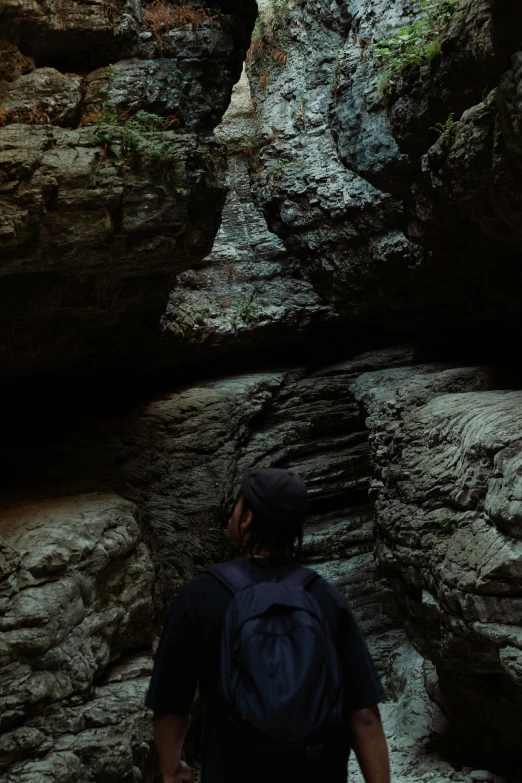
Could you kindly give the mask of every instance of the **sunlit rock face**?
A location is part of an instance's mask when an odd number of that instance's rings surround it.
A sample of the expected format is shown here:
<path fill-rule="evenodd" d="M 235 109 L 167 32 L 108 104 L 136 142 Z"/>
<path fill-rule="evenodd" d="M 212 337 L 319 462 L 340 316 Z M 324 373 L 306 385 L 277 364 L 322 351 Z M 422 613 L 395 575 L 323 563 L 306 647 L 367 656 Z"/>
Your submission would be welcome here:
<path fill-rule="evenodd" d="M 417 281 L 424 257 L 422 248 L 410 242 L 403 232 L 404 217 L 402 203 L 383 189 L 379 190 L 367 179 L 347 167 L 340 156 L 330 115 L 343 47 L 350 47 L 352 39 L 346 5 L 318 1 L 290 3 L 283 19 L 274 22 L 268 8 L 266 29 L 261 42 L 250 59 L 248 70 L 259 119 L 258 133 L 259 159 L 255 181 L 256 196 L 267 215 L 270 228 L 278 234 L 295 257 L 301 274 L 336 314 L 345 320 L 372 321 L 386 311 L 386 319 L 398 323 L 401 319 L 400 313 L 412 305 L 414 297 L 420 306 L 424 297 Z M 387 136 L 394 156 L 396 147 L 387 129 Z M 386 125 L 384 118 L 379 118 L 380 126 Z"/>
<path fill-rule="evenodd" d="M 259 115 L 259 163 L 255 177 L 257 198 L 267 213 L 269 224 L 295 256 L 305 278 L 344 321 L 375 322 L 387 327 L 430 331 L 434 321 L 455 326 L 475 320 L 520 317 L 516 293 L 521 283 L 519 184 L 520 175 L 517 89 L 519 74 L 517 49 L 522 35 L 520 10 L 501 2 L 460 2 L 439 35 L 440 52 L 423 65 L 411 65 L 386 77 L 375 47 L 403 25 L 411 24 L 411 2 L 376 3 L 359 0 L 343 3 L 298 0 L 288 3 L 283 19 L 265 12 L 265 24 L 248 68 Z"/>
<path fill-rule="evenodd" d="M 41 498 L 2 505 L 0 519 L 0 603 L 3 611 L 0 623 L 0 670 L 1 694 L 0 777 L 6 781 L 42 781 L 57 782 L 116 780 L 141 781 L 152 780 L 150 721 L 142 703 L 151 668 L 153 564 L 139 525 L 137 508 L 130 502 L 106 490 L 62 488 Z"/>
<path fill-rule="evenodd" d="M 218 229 L 225 197 L 225 148 L 210 134 L 227 108 L 233 84 L 239 77 L 256 10 L 255 3 L 216 3 L 213 12 L 196 8 L 194 22 L 157 28 L 150 4 L 138 2 L 104 2 L 3 3 L 0 12 L 0 144 L 2 321 L 0 335 L 0 372 L 5 375 L 68 369 L 85 372 L 114 363 L 139 367 L 159 362 L 162 348 L 160 320 L 176 275 L 196 265 L 209 252 Z"/>
<path fill-rule="evenodd" d="M 377 561 L 388 577 L 401 608 L 406 631 L 419 651 L 436 665 L 439 681 L 439 699 L 466 745 L 474 748 L 479 757 L 508 765 L 519 758 L 519 728 L 522 714 L 522 624 L 520 586 L 522 539 L 520 523 L 520 459 L 522 443 L 522 393 L 503 389 L 506 379 L 496 370 L 474 367 L 459 369 L 430 365 L 361 375 L 352 389 L 367 409 L 375 477 L 371 490 L 376 500 Z"/>

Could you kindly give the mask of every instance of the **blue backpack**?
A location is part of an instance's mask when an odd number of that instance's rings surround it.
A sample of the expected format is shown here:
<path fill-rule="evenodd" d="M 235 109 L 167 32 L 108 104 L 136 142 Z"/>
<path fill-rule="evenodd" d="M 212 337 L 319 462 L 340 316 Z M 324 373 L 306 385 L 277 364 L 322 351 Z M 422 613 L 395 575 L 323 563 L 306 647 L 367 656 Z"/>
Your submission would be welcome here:
<path fill-rule="evenodd" d="M 317 575 L 308 568 L 298 567 L 280 581 L 254 582 L 239 564 L 232 562 L 214 566 L 209 572 L 234 594 L 226 614 L 221 647 L 220 694 L 227 718 L 260 749 L 288 751 L 302 749 L 315 754 L 327 729 L 341 723 L 343 710 L 343 688 L 342 667 L 329 626 L 318 603 L 307 589 Z"/>

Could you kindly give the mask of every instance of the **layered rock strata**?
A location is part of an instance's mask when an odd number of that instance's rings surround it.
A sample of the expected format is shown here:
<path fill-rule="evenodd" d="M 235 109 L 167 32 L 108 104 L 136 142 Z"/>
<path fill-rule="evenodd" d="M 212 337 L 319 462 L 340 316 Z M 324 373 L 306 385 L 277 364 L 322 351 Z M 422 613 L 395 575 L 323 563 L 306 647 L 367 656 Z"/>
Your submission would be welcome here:
<path fill-rule="evenodd" d="M 53 495 L 25 501 L 3 503 L 0 518 L 1 547 L 0 602 L 3 608 L 0 623 L 1 738 L 0 743 L 0 779 L 6 783 L 38 780 L 53 783 L 109 780 L 152 781 L 151 724 L 142 702 L 151 667 L 153 566 L 148 549 L 143 541 L 135 505 L 106 490 L 64 488 Z"/>
<path fill-rule="evenodd" d="M 371 353 L 323 369 L 289 368 L 198 383 L 164 394 L 117 417 L 113 412 L 68 427 L 63 436 L 16 446 L 8 444 L 14 487 L 33 481 L 48 484 L 79 479 L 102 482 L 137 504 L 154 565 L 139 578 L 132 596 L 142 596 L 157 630 L 172 597 L 183 582 L 228 552 L 221 527 L 243 472 L 254 465 L 293 467 L 306 479 L 310 493 L 310 514 L 304 542 L 304 558 L 346 593 L 368 639 L 379 668 L 392 687 L 406 650 L 397 605 L 407 632 L 418 650 L 435 664 L 439 683 L 430 672 L 430 692 L 436 693 L 445 711 L 458 722 L 472 727 L 476 737 L 502 735 L 506 754 L 512 752 L 520 707 L 520 679 L 517 665 L 517 458 L 517 392 L 501 391 L 513 381 L 494 369 L 412 364 L 413 354 L 406 348 Z M 130 607 L 120 636 L 103 636 L 83 681 L 69 685 L 55 709 L 92 710 L 92 701 L 113 675 L 114 652 L 126 670 L 127 655 L 150 649 L 151 635 Z M 51 509 L 31 531 L 31 548 L 11 535 L 12 506 L 5 511 L 6 567 L 10 574 L 21 556 L 33 570 L 32 559 L 49 561 L 54 583 L 68 574 L 67 525 L 61 526 L 62 509 L 81 501 L 68 497 L 64 501 L 46 500 Z M 7 731 L 20 731 L 19 721 L 30 727 L 48 705 L 22 704 Z M 49 746 L 24 746 L 14 763 L 40 763 Z M 146 673 L 139 655 L 136 674 L 131 656 L 129 681 L 141 699 Z M 104 518 L 104 508 L 93 494 L 81 496 L 84 518 L 93 503 L 93 522 Z M 147 551 L 134 535 L 109 533 L 104 534 L 120 541 L 125 551 Z M 143 713 L 126 713 L 138 738 Z M 118 590 L 109 591 L 107 610 L 118 613 Z M 67 637 L 55 642 L 59 661 L 67 657 Z M 91 556 L 74 568 L 91 570 Z M 34 504 L 29 504 L 21 517 L 35 516 Z M 145 750 L 135 765 L 147 770 Z M 503 695 L 497 709 L 492 708 L 493 693 Z M 61 736 L 60 719 L 48 731 Z M 22 765 L 10 780 L 22 780 Z M 377 530 L 377 565 L 372 555 Z M 84 644 L 84 629 L 73 637 Z M 130 567 L 120 554 L 119 569 Z M 368 496 L 376 502 L 376 522 Z M 23 625 L 15 611 L 14 627 Z M 99 576 L 100 590 L 108 577 Z"/>
<path fill-rule="evenodd" d="M 110 414 L 67 426 L 63 436 L 45 434 L 41 442 L 8 444 L 13 493 L 28 493 L 28 483 L 49 486 L 66 480 L 73 489 L 5 504 L 1 513 L 4 613 L 2 623 L 4 702 L 0 757 L 2 782 L 17 783 L 39 776 L 50 783 L 65 783 L 79 777 L 87 782 L 152 780 L 155 760 L 149 755 L 150 717 L 143 712 L 143 695 L 149 673 L 152 636 L 158 632 L 167 606 L 181 584 L 200 570 L 229 554 L 221 527 L 244 470 L 257 465 L 291 466 L 299 470 L 310 487 L 311 515 L 304 544 L 304 558 L 346 593 L 365 631 L 382 673 L 387 675 L 392 654 L 404 640 L 391 593 L 373 560 L 372 510 L 367 499 L 371 470 L 365 420 L 350 387 L 363 371 L 411 362 L 411 350 L 400 349 L 371 354 L 314 372 L 300 367 L 221 379 L 174 390 L 123 415 Z M 88 486 L 86 480 L 113 487 L 118 495 Z"/>
<path fill-rule="evenodd" d="M 372 511 L 366 496 L 371 475 L 366 430 L 360 408 L 348 388 L 363 370 L 411 361 L 411 351 L 401 350 L 372 354 L 315 372 L 302 368 L 291 368 L 194 384 L 184 390 L 175 390 L 117 417 L 112 413 L 72 425 L 62 437 L 45 433 L 40 443 L 33 441 L 30 448 L 8 444 L 13 486 L 33 480 L 48 484 L 62 480 L 92 480 L 105 483 L 137 504 L 152 551 L 158 580 L 155 589 L 158 620 L 179 586 L 199 570 L 228 554 L 221 528 L 243 472 L 254 465 L 292 466 L 301 472 L 311 488 L 311 515 L 305 547 L 306 557 L 326 571 L 350 597 L 367 630 L 375 636 L 376 646 L 382 636 L 383 649 L 393 643 L 387 633 L 397 628 L 393 606 L 387 586 L 376 577 L 371 552 L 373 544 L 371 525 Z"/>
<path fill-rule="evenodd" d="M 162 22 L 157 5 L 137 2 L 66 3 L 62 4 L 4 3 L 0 12 L 0 49 L 3 61 L 0 77 L 0 169 L 0 218 L 2 294 L 1 372 L 6 375 L 74 367 L 84 372 L 113 362 L 144 367 L 147 362 L 159 363 L 162 346 L 159 322 L 176 275 L 200 262 L 212 247 L 225 198 L 224 149 L 210 134 L 226 109 L 233 83 L 238 79 L 255 12 L 255 3 L 224 2 L 211 11 L 201 6 L 186 6 L 187 19 L 172 15 Z"/>
<path fill-rule="evenodd" d="M 417 649 L 435 664 L 439 680 L 438 698 L 466 746 L 474 748 L 475 757 L 508 767 L 520 763 L 519 740 L 522 705 L 520 560 L 522 552 L 520 514 L 521 392 L 494 390 L 503 388 L 503 379 L 486 368 L 447 369 L 431 365 L 362 375 L 352 388 L 367 410 L 375 475 L 371 491 L 376 500 L 377 561 L 387 574 L 400 606 L 406 630 Z"/>

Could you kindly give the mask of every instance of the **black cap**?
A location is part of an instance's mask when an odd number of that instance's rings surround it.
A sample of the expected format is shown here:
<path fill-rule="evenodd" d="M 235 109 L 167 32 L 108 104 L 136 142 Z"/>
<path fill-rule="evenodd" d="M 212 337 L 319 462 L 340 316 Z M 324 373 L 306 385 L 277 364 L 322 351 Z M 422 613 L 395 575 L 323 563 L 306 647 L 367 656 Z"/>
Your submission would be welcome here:
<path fill-rule="evenodd" d="M 302 478 L 294 471 L 276 468 L 257 468 L 248 471 L 242 479 L 241 492 L 249 508 L 263 517 L 284 522 L 299 522 L 304 520 L 307 504 L 307 487 Z"/>

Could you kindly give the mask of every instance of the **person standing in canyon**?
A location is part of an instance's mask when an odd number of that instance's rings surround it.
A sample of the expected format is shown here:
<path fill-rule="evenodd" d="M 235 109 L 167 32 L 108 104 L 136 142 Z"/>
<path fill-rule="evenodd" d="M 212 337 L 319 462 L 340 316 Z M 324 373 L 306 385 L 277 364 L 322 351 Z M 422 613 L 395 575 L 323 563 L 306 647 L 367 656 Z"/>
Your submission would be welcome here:
<path fill-rule="evenodd" d="M 377 704 L 386 697 L 364 640 L 346 600 L 328 582 L 298 563 L 307 503 L 307 487 L 298 475 L 290 470 L 262 468 L 249 471 L 243 479 L 228 522 L 228 538 L 241 554 L 236 560 L 210 569 L 185 585 L 174 600 L 157 652 L 146 704 L 154 712 L 153 723 L 163 783 L 175 783 L 192 780 L 192 771 L 181 758 L 190 712 L 197 688 L 207 706 L 204 723 L 202 783 L 346 783 L 348 756 L 353 748 L 367 783 L 390 783 L 388 750 Z"/>

